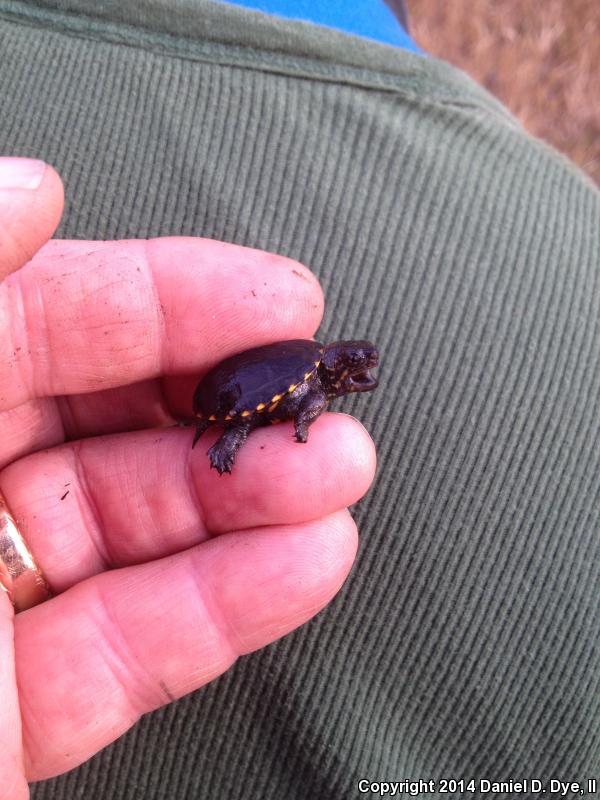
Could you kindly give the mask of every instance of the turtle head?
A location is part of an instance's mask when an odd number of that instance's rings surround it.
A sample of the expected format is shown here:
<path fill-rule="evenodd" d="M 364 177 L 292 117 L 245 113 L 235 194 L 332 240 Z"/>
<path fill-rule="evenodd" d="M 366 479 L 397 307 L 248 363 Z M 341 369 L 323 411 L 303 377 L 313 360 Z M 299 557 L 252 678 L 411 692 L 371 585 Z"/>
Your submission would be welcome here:
<path fill-rule="evenodd" d="M 365 392 L 375 389 L 378 384 L 377 379 L 372 376 L 369 370 L 377 366 L 379 360 L 378 349 L 369 341 L 340 341 L 328 345 L 324 350 L 319 369 L 319 376 L 324 389 L 328 397 L 335 397 L 354 392 Z"/>

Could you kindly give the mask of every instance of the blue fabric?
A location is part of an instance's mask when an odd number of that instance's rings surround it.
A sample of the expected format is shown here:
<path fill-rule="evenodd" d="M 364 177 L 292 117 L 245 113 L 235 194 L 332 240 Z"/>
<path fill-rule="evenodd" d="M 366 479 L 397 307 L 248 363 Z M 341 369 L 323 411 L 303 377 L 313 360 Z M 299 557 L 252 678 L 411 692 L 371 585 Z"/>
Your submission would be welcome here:
<path fill-rule="evenodd" d="M 422 54 L 424 53 L 413 41 L 383 0 L 225 0 L 232 4 L 288 18 L 310 22 L 334 28 L 349 33 L 369 38 L 390 45 L 396 46 Z"/>

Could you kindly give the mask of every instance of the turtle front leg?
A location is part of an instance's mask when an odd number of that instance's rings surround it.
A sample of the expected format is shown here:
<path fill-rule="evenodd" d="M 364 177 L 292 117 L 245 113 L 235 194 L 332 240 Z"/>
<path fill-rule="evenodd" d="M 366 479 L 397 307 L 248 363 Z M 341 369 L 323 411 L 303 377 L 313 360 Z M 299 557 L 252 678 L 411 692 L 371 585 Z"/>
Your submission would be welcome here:
<path fill-rule="evenodd" d="M 300 443 L 306 443 L 308 436 L 308 430 L 309 426 L 327 407 L 328 403 L 326 395 L 323 392 L 314 390 L 307 393 L 302 399 L 300 403 L 294 419 L 296 441 Z"/>
<path fill-rule="evenodd" d="M 222 475 L 225 472 L 230 473 L 235 460 L 236 453 L 246 440 L 253 426 L 250 422 L 241 422 L 226 429 L 223 434 L 208 451 L 208 455 L 212 466 Z"/>

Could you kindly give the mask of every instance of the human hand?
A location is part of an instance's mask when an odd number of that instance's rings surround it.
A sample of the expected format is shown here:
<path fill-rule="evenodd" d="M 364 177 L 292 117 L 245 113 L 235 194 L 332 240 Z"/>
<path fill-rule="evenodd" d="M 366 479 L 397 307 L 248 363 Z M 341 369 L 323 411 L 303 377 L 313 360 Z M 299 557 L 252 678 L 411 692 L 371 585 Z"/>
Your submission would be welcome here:
<path fill-rule="evenodd" d="M 193 430 L 167 426 L 188 413 L 198 374 L 228 354 L 271 341 L 312 336 L 324 309 L 321 290 L 310 272 L 297 263 L 275 255 L 204 239 L 182 238 L 110 242 L 50 241 L 62 212 L 62 184 L 53 169 L 41 166 L 37 188 L 30 161 L 29 188 L 19 188 L 15 168 L 0 160 L 0 489 L 55 597 L 15 616 L 7 595 L 0 591 L 0 800 L 27 798 L 27 783 L 61 773 L 81 763 L 126 731 L 141 715 L 199 687 L 223 673 L 240 655 L 265 646 L 308 620 L 336 594 L 352 565 L 357 544 L 355 526 L 346 508 L 364 494 L 373 479 L 375 458 L 372 442 L 360 424 L 349 416 L 326 413 L 313 424 L 308 445 L 295 444 L 290 423 L 254 432 L 238 457 L 233 475 L 222 478 L 210 467 L 205 451 L 219 433 L 212 430 L 192 452 Z"/>

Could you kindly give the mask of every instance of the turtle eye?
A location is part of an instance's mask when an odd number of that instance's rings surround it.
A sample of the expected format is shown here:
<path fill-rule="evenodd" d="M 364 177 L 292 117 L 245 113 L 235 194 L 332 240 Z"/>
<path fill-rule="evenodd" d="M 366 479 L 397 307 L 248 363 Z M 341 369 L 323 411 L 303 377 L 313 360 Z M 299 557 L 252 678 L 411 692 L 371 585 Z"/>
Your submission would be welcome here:
<path fill-rule="evenodd" d="M 349 364 L 351 367 L 355 367 L 359 366 L 362 362 L 362 357 L 360 353 L 356 352 L 352 352 L 349 356 Z"/>

